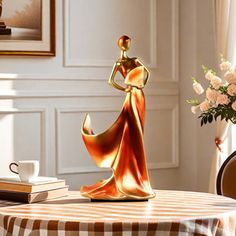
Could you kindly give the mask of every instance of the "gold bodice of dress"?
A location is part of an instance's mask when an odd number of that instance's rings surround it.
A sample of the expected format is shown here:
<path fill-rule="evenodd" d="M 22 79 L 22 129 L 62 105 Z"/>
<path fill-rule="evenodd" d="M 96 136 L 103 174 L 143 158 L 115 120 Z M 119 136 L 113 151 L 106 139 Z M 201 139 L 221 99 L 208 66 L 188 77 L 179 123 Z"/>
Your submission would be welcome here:
<path fill-rule="evenodd" d="M 120 114 L 112 126 L 102 133 L 98 134 L 94 133 L 91 127 L 91 121 L 89 115 L 86 115 L 82 128 L 82 137 L 89 153 L 99 167 L 108 167 L 112 169 L 112 176 L 108 179 L 100 181 L 90 186 L 81 186 L 81 194 L 92 199 L 109 200 L 145 200 L 154 197 L 155 195 L 151 187 L 148 174 L 143 139 L 145 104 L 145 97 L 142 89 L 147 79 L 147 72 L 143 66 L 138 66 L 128 72 L 125 78 L 124 83 L 132 87 L 132 88 L 127 94 Z"/>

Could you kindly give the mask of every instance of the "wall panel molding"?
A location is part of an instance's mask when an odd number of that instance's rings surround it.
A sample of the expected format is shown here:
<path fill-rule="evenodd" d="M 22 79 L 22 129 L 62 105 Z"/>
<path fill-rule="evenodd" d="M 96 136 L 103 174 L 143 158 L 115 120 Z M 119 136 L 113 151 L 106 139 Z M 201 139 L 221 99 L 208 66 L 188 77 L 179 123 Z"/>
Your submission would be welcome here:
<path fill-rule="evenodd" d="M 6 99 L 29 98 L 62 98 L 85 97 L 117 97 L 124 96 L 124 93 L 114 89 L 110 86 L 106 86 L 104 79 L 100 81 L 94 80 L 87 80 L 87 84 L 85 81 L 76 79 L 64 80 L 58 79 L 52 80 L 56 83 L 52 83 L 51 79 L 47 80 L 45 77 L 43 80 L 37 79 L 23 79 L 17 80 L 19 81 L 10 79 L 4 80 L 0 80 L 0 87 L 2 87 L 0 90 L 0 99 Z M 150 80 L 144 90 L 146 96 L 160 96 L 164 95 L 168 96 L 174 96 L 179 94 L 178 82 L 174 82 L 156 81 Z M 92 85 L 94 87 L 99 87 L 99 89 L 91 89 Z M 11 83 L 14 86 L 11 89 Z"/>
<path fill-rule="evenodd" d="M 0 114 L 8 115 L 23 114 L 40 114 L 40 145 L 40 168 L 42 175 L 46 175 L 47 171 L 47 164 L 46 166 L 47 158 L 47 150 L 46 152 L 47 146 L 47 139 L 46 120 L 46 108 L 21 108 L 17 109 L 13 108 L 1 108 L 0 110 Z"/>
<path fill-rule="evenodd" d="M 100 106 L 102 107 L 87 108 L 89 107 L 69 108 L 56 108 L 56 171 L 58 175 L 63 174 L 75 174 L 86 173 L 99 172 L 110 171 L 107 169 L 103 168 L 99 168 L 95 166 L 71 167 L 69 168 L 64 167 L 60 164 L 60 160 L 62 157 L 60 149 L 61 143 L 61 134 L 60 130 L 61 120 L 61 116 L 64 114 L 82 113 L 97 112 L 118 112 L 120 108 L 116 107 L 104 107 Z"/>
<path fill-rule="evenodd" d="M 96 107 L 90 108 L 86 107 L 72 108 L 56 108 L 56 135 L 57 139 L 56 144 L 56 166 L 57 174 L 61 175 L 66 174 L 94 173 L 99 172 L 103 172 L 110 171 L 110 169 L 98 168 L 94 166 L 90 166 L 76 167 L 75 166 L 69 167 L 64 167 L 59 163 L 62 157 L 60 149 L 61 141 L 60 125 L 61 116 L 64 114 L 82 113 L 97 112 L 120 112 L 119 107 L 111 107 L 106 106 L 102 107 Z M 157 162 L 148 163 L 148 167 L 150 170 L 157 169 L 175 168 L 179 166 L 179 130 L 178 105 L 174 104 L 159 104 L 161 105 L 149 106 L 146 111 L 160 111 L 167 110 L 171 112 L 171 125 L 173 133 L 171 140 L 172 144 L 171 149 L 172 149 L 171 156 L 171 162 Z"/>
<path fill-rule="evenodd" d="M 162 45 L 161 49 L 157 49 L 157 55 L 161 55 L 166 57 L 164 58 L 169 60 L 165 60 L 165 66 L 169 65 L 169 67 L 165 67 L 165 70 L 167 70 L 171 72 L 167 75 L 158 75 L 158 80 L 161 81 L 169 81 L 178 82 L 179 80 L 179 0 L 168 0 L 164 1 L 160 0 L 155 0 L 161 5 L 165 2 L 170 4 L 164 10 L 168 9 L 171 13 L 167 12 L 167 10 L 165 14 L 170 14 L 170 16 L 165 15 L 165 17 L 169 19 L 170 19 L 170 23 L 166 25 L 165 29 L 166 29 L 170 30 L 169 35 L 164 34 L 162 37 L 162 32 L 158 33 L 158 29 L 159 25 L 157 27 L 157 34 L 159 33 L 160 36 L 158 36 L 167 40 L 167 42 L 163 42 L 162 41 Z M 164 26 L 166 18 L 162 21 L 162 19 L 156 22 L 161 25 L 162 26 Z M 168 43 L 169 48 L 163 48 L 165 44 L 166 43 Z M 170 48 L 170 52 L 166 55 L 165 54 Z M 163 58 L 158 58 L 159 62 L 159 64 L 162 59 Z M 158 66 L 160 67 L 161 66 L 157 64 L 157 69 L 158 71 Z M 170 37 L 170 42 L 166 39 L 169 39 Z M 160 51 L 162 48 L 164 50 Z M 157 40 L 161 40 L 157 38 Z M 158 19 L 158 14 L 157 17 Z"/>
<path fill-rule="evenodd" d="M 70 0 L 64 0 L 64 35 L 64 66 L 67 67 L 112 67 L 115 61 L 111 60 L 88 60 L 76 58 L 77 59 L 70 58 L 69 52 L 70 46 L 70 39 L 69 37 L 71 28 L 70 25 L 69 11 L 70 7 Z M 156 42 L 157 44 L 156 31 L 156 8 L 156 1 L 158 0 L 150 0 L 150 50 L 149 48 L 150 54 L 150 59 L 151 63 L 147 65 L 150 68 L 154 68 L 158 65 L 156 64 L 157 58 L 157 49 Z"/>
<path fill-rule="evenodd" d="M 77 75 L 71 74 L 52 74 L 54 73 L 46 74 L 48 73 L 40 74 L 41 73 L 34 74 L 30 74 L 12 73 L 0 73 L 0 82 L 3 81 L 7 80 L 14 81 L 22 81 L 20 80 L 27 81 L 38 81 L 36 80 L 43 81 L 87 81 L 104 81 L 108 80 L 103 78 L 105 77 L 92 76 L 76 74 Z"/>
<path fill-rule="evenodd" d="M 146 109 L 149 111 L 160 111 L 169 110 L 171 113 L 171 119 L 172 135 L 171 140 L 172 138 L 172 144 L 171 148 L 172 154 L 171 162 L 167 162 L 165 163 L 161 162 L 161 163 L 156 162 L 152 163 L 148 163 L 150 167 L 150 169 L 155 169 L 170 168 L 174 168 L 179 167 L 179 108 L 178 104 L 162 104 L 158 105 L 151 105 Z"/>
<path fill-rule="evenodd" d="M 179 81 L 179 0 L 171 0 L 172 6 L 172 71 L 172 76 L 171 80 L 174 81 Z"/>

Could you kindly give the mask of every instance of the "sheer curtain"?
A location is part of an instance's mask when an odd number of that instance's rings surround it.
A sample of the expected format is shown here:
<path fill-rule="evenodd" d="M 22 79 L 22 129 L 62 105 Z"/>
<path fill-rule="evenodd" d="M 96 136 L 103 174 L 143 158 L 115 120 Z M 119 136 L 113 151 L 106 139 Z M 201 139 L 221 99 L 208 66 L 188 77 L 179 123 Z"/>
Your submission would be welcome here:
<path fill-rule="evenodd" d="M 236 56 L 236 45 L 235 41 L 236 35 L 236 1 L 234 0 L 213 0 L 214 4 L 214 19 L 215 27 L 216 49 L 216 56 L 218 59 L 221 53 L 224 57 L 235 64 Z M 230 129 L 229 124 L 223 121 L 217 121 L 217 127 L 215 141 L 216 145 L 216 149 L 213 157 L 212 158 L 210 177 L 209 188 L 209 192 L 216 193 L 216 179 L 218 171 L 223 162 L 230 152 L 232 151 L 231 148 L 228 148 L 228 143 L 226 138 L 228 129 Z"/>
<path fill-rule="evenodd" d="M 226 145 L 226 150 L 227 150 L 229 155 L 231 153 L 235 151 L 236 151 L 236 125 L 230 124 L 229 128 L 226 142 L 224 143 L 226 143 L 225 147 Z"/>
<path fill-rule="evenodd" d="M 231 24 L 232 26 L 234 21 L 234 28 L 233 26 L 230 28 L 229 35 L 229 48 L 231 48 L 230 58 L 234 65 L 235 67 L 236 65 L 236 2 L 235 0 L 231 0 L 230 13 L 230 21 L 232 21 L 233 22 Z M 231 153 L 236 150 L 236 125 L 230 124 L 228 135 L 227 143 L 227 147 L 230 154 Z"/>

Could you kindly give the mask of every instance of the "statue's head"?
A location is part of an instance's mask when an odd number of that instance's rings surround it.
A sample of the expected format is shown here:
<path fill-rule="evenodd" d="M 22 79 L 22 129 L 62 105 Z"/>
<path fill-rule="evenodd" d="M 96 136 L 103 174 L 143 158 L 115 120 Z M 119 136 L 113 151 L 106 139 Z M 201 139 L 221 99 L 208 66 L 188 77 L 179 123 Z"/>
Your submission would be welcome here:
<path fill-rule="evenodd" d="M 126 51 L 130 48 L 131 42 L 131 38 L 127 37 L 129 36 L 124 35 L 122 36 L 118 39 L 118 45 L 121 50 Z"/>

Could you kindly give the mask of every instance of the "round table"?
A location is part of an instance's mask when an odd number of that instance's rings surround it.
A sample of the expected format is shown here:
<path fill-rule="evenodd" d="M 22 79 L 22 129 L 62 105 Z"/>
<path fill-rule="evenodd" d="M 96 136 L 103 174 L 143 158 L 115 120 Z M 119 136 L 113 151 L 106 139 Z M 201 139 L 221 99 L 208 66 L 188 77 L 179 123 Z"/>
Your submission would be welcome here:
<path fill-rule="evenodd" d="M 232 199 L 221 196 L 206 193 L 179 191 L 157 190 L 155 198 L 148 201 L 124 202 L 92 202 L 80 196 L 79 192 L 70 192 L 69 196 L 45 202 L 30 204 L 22 204 L 12 203 L 5 201 L 0 201 L 0 235 L 87 235 L 91 233 L 95 235 L 118 235 L 126 234 L 131 235 L 203 235 L 219 235 L 236 236 L 236 201 Z"/>

